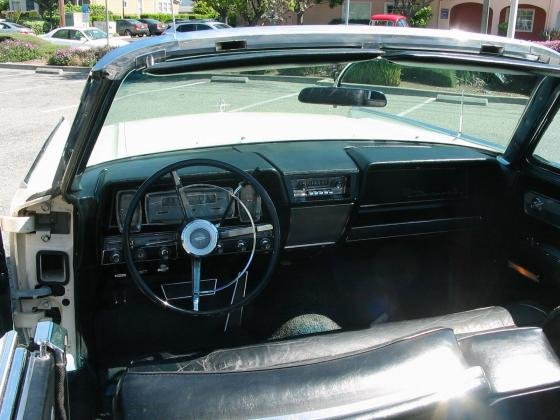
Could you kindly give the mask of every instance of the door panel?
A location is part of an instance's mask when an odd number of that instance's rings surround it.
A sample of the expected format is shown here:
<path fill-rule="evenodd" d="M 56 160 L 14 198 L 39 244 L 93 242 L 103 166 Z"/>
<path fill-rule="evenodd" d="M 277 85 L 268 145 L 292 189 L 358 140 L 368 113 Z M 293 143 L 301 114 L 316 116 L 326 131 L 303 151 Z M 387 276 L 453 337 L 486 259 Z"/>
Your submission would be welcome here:
<path fill-rule="evenodd" d="M 521 166 L 517 172 L 513 200 L 510 204 L 513 209 L 511 222 L 509 226 L 512 246 L 510 258 L 510 267 L 519 275 L 539 285 L 541 301 L 552 307 L 557 306 L 560 302 L 560 144 L 560 113 L 554 111 L 548 119 L 545 127 L 540 129 L 537 139 L 527 151 L 521 160 Z M 558 106 L 554 104 L 551 108 L 557 110 Z"/>

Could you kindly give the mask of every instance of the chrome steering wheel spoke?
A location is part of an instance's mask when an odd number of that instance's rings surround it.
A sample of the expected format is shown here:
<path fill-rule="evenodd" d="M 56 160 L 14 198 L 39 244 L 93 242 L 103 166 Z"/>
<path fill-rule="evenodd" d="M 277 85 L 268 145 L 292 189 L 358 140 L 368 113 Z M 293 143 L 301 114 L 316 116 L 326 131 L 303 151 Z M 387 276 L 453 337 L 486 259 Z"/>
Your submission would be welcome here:
<path fill-rule="evenodd" d="M 194 311 L 199 311 L 200 290 L 201 270 L 201 257 L 196 257 L 191 258 L 191 262 L 192 268 L 191 267 L 192 275 L 192 306 Z"/>

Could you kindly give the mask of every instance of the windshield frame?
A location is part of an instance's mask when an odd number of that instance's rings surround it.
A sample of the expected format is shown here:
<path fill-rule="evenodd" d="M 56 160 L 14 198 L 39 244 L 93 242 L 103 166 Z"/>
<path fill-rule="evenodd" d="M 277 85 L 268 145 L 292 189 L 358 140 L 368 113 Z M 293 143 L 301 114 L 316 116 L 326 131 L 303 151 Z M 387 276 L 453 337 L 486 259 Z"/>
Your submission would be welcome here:
<path fill-rule="evenodd" d="M 285 48 L 269 49 L 264 36 L 263 47 L 246 51 L 216 51 L 215 46 L 213 51 L 208 47 L 195 47 L 185 51 L 181 43 L 155 42 L 144 47 L 145 54 L 139 54 L 138 48 L 131 45 L 107 54 L 92 70 L 77 114 L 86 117 L 75 119 L 68 140 L 64 155 L 64 173 L 57 182 L 61 192 L 66 195 L 70 191 L 75 176 L 84 171 L 111 104 L 124 78 L 132 71 L 146 66 L 146 57 L 156 57 L 148 71 L 165 74 L 194 70 L 217 69 L 230 67 L 234 64 L 238 66 L 253 66 L 265 63 L 289 64 L 304 63 L 325 63 L 344 60 L 348 61 L 370 59 L 386 54 L 387 58 L 392 55 L 414 57 L 419 61 L 428 58 L 422 54 L 439 54 L 445 62 L 466 63 L 476 66 L 498 68 L 520 68 L 524 71 L 544 76 L 553 75 L 560 76 L 560 56 L 551 64 L 517 58 L 477 55 L 467 52 L 447 53 L 439 52 L 427 53 L 426 49 L 414 49 L 414 45 L 398 48 L 384 45 L 382 49 L 364 49 L 364 42 L 359 43 L 360 34 L 349 33 L 347 39 L 343 36 L 336 38 L 340 45 L 355 45 L 360 44 L 362 48 L 350 47 L 329 48 L 324 45 L 313 48 L 303 48 L 299 45 Z M 222 37 L 226 39 L 231 38 L 233 30 L 202 31 L 201 40 L 212 40 Z M 170 50 L 167 55 L 164 44 L 180 50 Z M 312 27 L 303 29 L 311 32 Z M 521 52 L 515 48 L 515 54 Z"/>

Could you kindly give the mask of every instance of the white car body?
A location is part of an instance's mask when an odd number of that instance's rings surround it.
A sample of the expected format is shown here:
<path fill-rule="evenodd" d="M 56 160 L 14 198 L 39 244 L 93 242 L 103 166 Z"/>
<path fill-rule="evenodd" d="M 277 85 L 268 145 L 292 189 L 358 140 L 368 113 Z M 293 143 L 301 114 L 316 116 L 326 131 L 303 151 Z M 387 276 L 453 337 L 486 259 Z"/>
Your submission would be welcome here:
<path fill-rule="evenodd" d="M 60 27 L 40 36 L 40 37 L 49 42 L 57 45 L 80 48 L 97 48 L 107 46 L 107 37 L 105 36 L 101 38 L 94 38 L 89 34 L 92 31 L 104 32 L 96 28 L 92 28 Z M 128 45 L 128 42 L 117 38 L 109 37 L 109 46 L 114 47 L 118 47 Z"/>

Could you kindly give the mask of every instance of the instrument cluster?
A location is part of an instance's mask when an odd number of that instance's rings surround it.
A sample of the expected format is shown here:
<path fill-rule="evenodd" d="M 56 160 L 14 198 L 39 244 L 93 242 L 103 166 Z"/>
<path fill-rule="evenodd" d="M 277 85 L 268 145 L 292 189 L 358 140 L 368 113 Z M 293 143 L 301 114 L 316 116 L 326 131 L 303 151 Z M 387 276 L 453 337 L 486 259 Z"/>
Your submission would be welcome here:
<path fill-rule="evenodd" d="M 138 232 L 143 224 L 152 225 L 177 225 L 183 221 L 183 204 L 189 219 L 202 219 L 213 221 L 238 218 L 242 222 L 248 222 L 249 218 L 245 207 L 249 211 L 254 222 L 260 221 L 262 212 L 261 199 L 251 185 L 239 185 L 235 190 L 230 187 L 221 187 L 200 184 L 182 187 L 179 191 L 182 201 L 175 190 L 171 190 L 152 192 L 146 194 L 143 201 L 135 210 L 132 220 L 131 227 L 132 232 Z M 123 223 L 135 190 L 121 190 L 116 193 L 115 200 L 116 221 L 121 232 Z M 243 204 L 242 207 L 236 200 L 232 198 L 231 194 L 235 195 Z"/>

